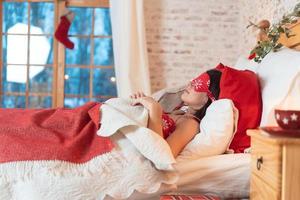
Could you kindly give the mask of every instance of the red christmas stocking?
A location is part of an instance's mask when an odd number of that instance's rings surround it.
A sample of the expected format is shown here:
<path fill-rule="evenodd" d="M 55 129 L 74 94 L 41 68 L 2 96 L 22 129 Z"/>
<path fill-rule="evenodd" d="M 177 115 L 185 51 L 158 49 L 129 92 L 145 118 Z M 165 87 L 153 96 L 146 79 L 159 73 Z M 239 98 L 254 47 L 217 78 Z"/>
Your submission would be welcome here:
<path fill-rule="evenodd" d="M 69 13 L 66 15 L 62 15 L 60 19 L 61 19 L 59 24 L 55 32 L 55 38 L 60 42 L 67 48 L 72 49 L 74 48 L 74 44 L 68 37 L 68 33 L 71 23 L 70 19 L 66 16 L 69 15 L 73 15 L 73 13 Z"/>

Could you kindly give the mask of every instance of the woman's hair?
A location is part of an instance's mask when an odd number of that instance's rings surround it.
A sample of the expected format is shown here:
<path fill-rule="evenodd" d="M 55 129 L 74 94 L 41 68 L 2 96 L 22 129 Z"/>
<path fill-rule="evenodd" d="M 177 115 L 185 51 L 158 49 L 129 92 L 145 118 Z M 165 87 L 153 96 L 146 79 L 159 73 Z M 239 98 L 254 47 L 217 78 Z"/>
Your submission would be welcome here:
<path fill-rule="evenodd" d="M 212 93 L 216 100 L 217 99 L 219 98 L 220 88 L 220 81 L 222 73 L 219 71 L 215 69 L 210 69 L 212 70 L 208 70 L 207 73 L 208 74 L 210 78 L 210 82 L 209 89 Z M 201 109 L 197 110 L 194 116 L 200 120 L 204 117 L 207 109 L 212 102 L 211 99 L 208 99 L 208 100 L 204 106 Z"/>

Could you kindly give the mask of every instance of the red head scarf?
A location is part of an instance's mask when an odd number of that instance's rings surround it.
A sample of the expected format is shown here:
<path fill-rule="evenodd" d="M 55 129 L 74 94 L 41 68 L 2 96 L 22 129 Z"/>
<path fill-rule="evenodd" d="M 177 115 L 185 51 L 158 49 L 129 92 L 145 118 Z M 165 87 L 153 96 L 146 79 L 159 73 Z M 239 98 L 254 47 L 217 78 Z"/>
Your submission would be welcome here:
<path fill-rule="evenodd" d="M 216 100 L 214 96 L 210 90 L 209 91 L 210 82 L 210 78 L 208 74 L 206 73 L 204 73 L 199 76 L 191 81 L 191 85 L 193 88 L 195 92 L 203 92 L 207 93 L 207 96 L 213 101 L 215 101 Z"/>

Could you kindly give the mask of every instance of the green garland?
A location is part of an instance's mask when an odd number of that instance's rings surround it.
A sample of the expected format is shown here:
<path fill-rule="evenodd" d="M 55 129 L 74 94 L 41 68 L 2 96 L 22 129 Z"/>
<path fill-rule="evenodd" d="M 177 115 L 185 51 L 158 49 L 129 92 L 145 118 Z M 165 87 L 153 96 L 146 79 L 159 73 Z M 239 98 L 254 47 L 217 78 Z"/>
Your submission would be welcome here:
<path fill-rule="evenodd" d="M 280 34 L 285 33 L 288 38 L 294 36 L 290 34 L 290 30 L 285 26 L 292 24 L 297 23 L 298 20 L 300 16 L 300 3 L 297 3 L 295 7 L 292 12 L 286 15 L 284 15 L 280 22 L 271 26 L 269 29 L 263 29 L 267 35 L 269 40 L 265 41 L 258 41 L 256 46 L 255 47 L 250 53 L 249 59 L 253 59 L 254 57 L 254 61 L 260 63 L 265 56 L 271 51 L 273 50 L 275 52 L 279 50 L 283 45 L 277 41 L 279 40 Z M 258 25 L 255 24 L 251 22 L 250 23 L 247 27 L 248 28 L 252 26 L 259 28 Z"/>

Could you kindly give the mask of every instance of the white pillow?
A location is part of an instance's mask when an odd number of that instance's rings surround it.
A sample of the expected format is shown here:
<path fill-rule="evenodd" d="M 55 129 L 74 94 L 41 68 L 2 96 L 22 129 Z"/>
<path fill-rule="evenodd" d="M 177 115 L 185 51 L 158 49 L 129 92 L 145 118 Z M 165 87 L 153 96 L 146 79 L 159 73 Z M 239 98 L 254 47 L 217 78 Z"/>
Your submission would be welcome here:
<path fill-rule="evenodd" d="M 248 70 L 252 71 L 256 73 L 259 66 L 259 63 L 255 62 L 254 59 L 250 60 L 245 56 L 240 56 L 234 66 L 235 69 L 240 70 Z"/>
<path fill-rule="evenodd" d="M 131 99 L 117 98 L 113 98 L 108 100 L 100 107 L 101 113 L 101 117 L 100 121 L 101 125 L 99 131 L 98 129 L 97 134 L 101 136 L 106 137 L 110 136 L 114 134 L 122 133 L 134 146 L 143 156 L 153 162 L 156 168 L 162 170 L 172 170 L 174 169 L 172 165 L 176 162 L 172 153 L 170 147 L 166 141 L 160 136 L 158 134 L 147 128 L 148 116 L 148 110 L 142 106 L 131 106 Z"/>
<path fill-rule="evenodd" d="M 262 90 L 262 94 L 263 108 L 262 117 L 260 125 L 263 126 L 276 126 L 277 124 L 274 115 L 274 108 L 281 103 L 286 96 L 291 85 L 295 77 L 300 70 L 300 52 L 287 48 L 285 48 L 277 52 L 272 52 L 267 55 L 262 61 L 258 68 L 257 73 L 259 77 Z"/>
<path fill-rule="evenodd" d="M 201 157 L 217 155 L 224 153 L 227 150 L 236 130 L 238 118 L 238 111 L 235 107 L 232 101 L 228 99 L 222 99 L 214 101 L 208 108 L 205 115 L 200 124 L 200 133 L 195 136 L 186 146 L 177 158 L 177 161 L 196 159 Z"/>

